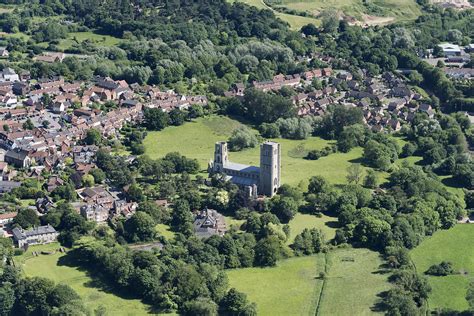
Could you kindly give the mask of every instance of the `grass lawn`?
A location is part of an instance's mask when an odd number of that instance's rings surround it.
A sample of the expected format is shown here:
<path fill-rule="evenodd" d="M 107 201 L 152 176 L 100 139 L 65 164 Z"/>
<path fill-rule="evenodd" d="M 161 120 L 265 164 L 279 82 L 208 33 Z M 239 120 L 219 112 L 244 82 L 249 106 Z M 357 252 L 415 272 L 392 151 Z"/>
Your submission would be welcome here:
<path fill-rule="evenodd" d="M 452 262 L 456 271 L 468 272 L 465 274 L 461 274 L 439 277 L 429 276 L 429 282 L 432 287 L 432 292 L 429 298 L 430 309 L 441 308 L 448 308 L 461 311 L 468 309 L 468 304 L 465 298 L 468 285 L 470 281 L 474 279 L 473 275 L 474 271 L 474 244 L 472 241 L 474 234 L 474 225 L 470 224 L 459 224 L 451 229 L 438 231 L 432 236 L 423 241 L 422 244 L 411 251 L 411 257 L 416 266 L 419 273 L 424 273 L 432 264 L 438 264 L 442 261 L 447 261 Z"/>
<path fill-rule="evenodd" d="M 280 261 L 276 267 L 268 268 L 249 268 L 230 270 L 226 271 L 229 278 L 230 286 L 247 294 L 249 300 L 257 304 L 257 311 L 258 315 L 314 315 L 317 299 L 321 290 L 322 284 L 322 280 L 318 278 L 319 272 L 324 270 L 324 255 L 313 256 L 292 258 Z"/>
<path fill-rule="evenodd" d="M 289 222 L 290 230 L 290 236 L 288 242 L 289 245 L 293 242 L 295 237 L 299 234 L 306 228 L 310 229 L 314 228 L 321 229 L 324 234 L 327 241 L 334 239 L 337 225 L 337 218 L 324 215 L 321 217 L 317 217 L 313 215 L 307 214 L 303 214 L 299 213 Z"/>
<path fill-rule="evenodd" d="M 107 315 L 148 315 L 149 307 L 137 299 L 132 299 L 118 296 L 105 289 L 95 280 L 90 278 L 86 272 L 74 267 L 62 264 L 61 259 L 65 255 L 59 252 L 52 255 L 40 255 L 34 258 L 31 251 L 46 251 L 58 249 L 59 245 L 58 243 L 46 245 L 30 247 L 23 255 L 15 257 L 15 262 L 23 269 L 25 276 L 32 277 L 38 276 L 47 278 L 59 283 L 69 284 L 82 298 L 89 309 L 93 311 L 100 305 L 106 306 Z"/>
<path fill-rule="evenodd" d="M 147 155 L 154 159 L 162 157 L 170 152 L 177 151 L 188 157 L 197 159 L 204 173 L 208 163 L 213 156 L 215 142 L 228 139 L 233 130 L 242 124 L 224 116 L 210 116 L 212 117 L 201 118 L 178 127 L 168 127 L 162 131 L 154 132 L 149 132 L 144 141 Z M 362 148 L 356 148 L 348 153 L 335 153 L 315 161 L 302 159 L 309 150 L 323 148 L 332 143 L 317 137 L 311 137 L 305 140 L 273 139 L 282 145 L 282 182 L 292 185 L 299 185 L 306 186 L 309 178 L 315 175 L 321 175 L 334 184 L 346 184 L 347 169 L 353 162 L 359 162 L 362 154 Z M 236 152 L 229 152 L 230 161 L 254 165 L 259 165 L 259 147 Z M 386 178 L 386 173 L 379 173 L 381 180 Z"/>

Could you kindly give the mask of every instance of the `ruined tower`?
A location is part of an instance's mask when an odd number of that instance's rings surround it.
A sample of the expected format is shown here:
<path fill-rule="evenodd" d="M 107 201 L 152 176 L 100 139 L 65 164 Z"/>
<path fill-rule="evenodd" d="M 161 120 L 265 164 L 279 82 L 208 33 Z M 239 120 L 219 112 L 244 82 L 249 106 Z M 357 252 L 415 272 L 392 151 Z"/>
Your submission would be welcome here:
<path fill-rule="evenodd" d="M 277 191 L 280 186 L 281 172 L 281 151 L 280 144 L 275 142 L 267 141 L 260 146 L 260 173 L 259 182 L 258 193 L 261 194 L 272 197 Z"/>
<path fill-rule="evenodd" d="M 224 165 L 228 163 L 228 152 L 227 143 L 225 142 L 217 142 L 215 145 L 214 158 L 212 171 L 214 172 L 212 173 L 220 173 L 224 171 Z"/>

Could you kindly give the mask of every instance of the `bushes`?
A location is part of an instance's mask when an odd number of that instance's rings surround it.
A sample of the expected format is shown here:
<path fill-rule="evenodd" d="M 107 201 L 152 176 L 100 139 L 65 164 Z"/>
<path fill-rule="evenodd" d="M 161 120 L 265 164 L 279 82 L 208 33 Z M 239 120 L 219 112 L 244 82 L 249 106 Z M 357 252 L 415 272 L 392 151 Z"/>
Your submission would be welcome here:
<path fill-rule="evenodd" d="M 452 263 L 444 261 L 439 264 L 436 264 L 429 267 L 425 274 L 436 276 L 445 276 L 450 275 L 455 273 Z"/>
<path fill-rule="evenodd" d="M 309 151 L 305 158 L 305 159 L 312 160 L 317 160 L 322 157 L 328 156 L 329 154 L 336 153 L 337 151 L 337 146 L 333 145 L 331 146 L 327 146 L 321 150 L 313 150 Z"/>
<path fill-rule="evenodd" d="M 258 146 L 258 140 L 255 134 L 248 128 L 244 126 L 241 126 L 233 131 L 231 136 L 228 141 L 230 149 L 234 151 L 239 151 L 245 148 L 252 148 Z"/>

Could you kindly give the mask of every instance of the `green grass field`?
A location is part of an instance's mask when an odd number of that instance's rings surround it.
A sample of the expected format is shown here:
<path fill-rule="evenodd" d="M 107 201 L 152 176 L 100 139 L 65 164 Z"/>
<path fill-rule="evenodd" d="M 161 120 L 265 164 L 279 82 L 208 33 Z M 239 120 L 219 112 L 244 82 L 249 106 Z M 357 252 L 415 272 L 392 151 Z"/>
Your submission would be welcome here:
<path fill-rule="evenodd" d="M 366 315 L 381 314 L 375 310 L 375 306 L 379 301 L 378 294 L 389 289 L 390 286 L 387 280 L 389 274 L 385 273 L 380 268 L 382 261 L 378 253 L 372 251 L 367 249 L 356 249 L 349 248 L 345 249 L 338 249 L 328 253 L 328 272 L 326 281 L 319 308 L 318 315 Z"/>
<path fill-rule="evenodd" d="M 300 30 L 302 26 L 312 23 L 319 26 L 319 20 L 310 17 L 306 17 L 295 15 L 287 14 L 275 11 L 269 7 L 261 0 L 229 0 L 229 2 L 242 2 L 256 7 L 260 9 L 265 9 L 272 10 L 277 17 L 284 21 L 288 23 L 293 30 Z"/>
<path fill-rule="evenodd" d="M 67 49 L 71 47 L 75 44 L 80 43 L 86 40 L 90 40 L 97 45 L 107 47 L 114 46 L 120 43 L 122 39 L 107 35 L 98 34 L 93 32 L 72 32 L 68 34 L 68 38 L 60 41 L 58 48 L 63 50 Z"/>
<path fill-rule="evenodd" d="M 325 235 L 326 241 L 333 239 L 335 235 L 337 224 L 337 217 L 331 217 L 326 215 L 322 215 L 322 217 L 317 217 L 313 215 L 305 214 L 298 213 L 289 223 L 290 229 L 290 236 L 288 240 L 288 244 L 291 244 L 294 240 L 295 237 L 299 234 L 306 228 L 310 229 L 315 228 L 322 230 Z"/>
<path fill-rule="evenodd" d="M 162 157 L 170 152 L 177 151 L 188 157 L 197 159 L 201 165 L 201 169 L 205 172 L 208 162 L 213 157 L 214 143 L 218 141 L 227 140 L 234 129 L 242 124 L 224 116 L 211 116 L 187 123 L 178 127 L 168 127 L 162 131 L 156 132 L 149 132 L 144 142 L 146 154 L 155 159 Z M 362 148 L 356 148 L 348 153 L 335 153 L 315 161 L 306 160 L 302 158 L 309 150 L 323 148 L 331 143 L 318 137 L 311 137 L 305 140 L 273 139 L 282 145 L 282 182 L 292 185 L 306 185 L 309 178 L 315 175 L 321 175 L 334 184 L 342 184 L 346 183 L 347 168 L 354 162 L 359 162 L 362 154 Z M 259 165 L 259 147 L 236 152 L 229 152 L 229 159 L 236 162 L 255 165 Z M 380 180 L 386 178 L 386 173 L 380 173 Z"/>
<path fill-rule="evenodd" d="M 277 267 L 269 268 L 249 268 L 230 270 L 227 272 L 231 286 L 247 294 L 249 299 L 257 304 L 257 311 L 258 315 L 314 315 L 317 299 L 321 290 L 322 284 L 322 280 L 318 278 L 319 272 L 324 271 L 324 259 L 323 255 L 293 258 L 280 261 Z"/>
<path fill-rule="evenodd" d="M 452 262 L 456 271 L 467 272 L 467 274 L 459 274 L 442 277 L 429 276 L 429 280 L 432 290 L 429 299 L 430 308 L 448 308 L 461 311 L 468 309 L 468 304 L 465 298 L 467 287 L 470 281 L 474 279 L 474 245 L 473 241 L 474 233 L 474 225 L 470 224 L 459 224 L 452 229 L 439 231 L 425 240 L 411 252 L 412 259 L 416 266 L 419 273 L 424 273 L 432 264 L 438 264 L 442 261 L 448 261 Z"/>
<path fill-rule="evenodd" d="M 257 311 L 259 315 L 315 315 L 318 301 L 324 281 L 319 277 L 319 273 L 325 270 L 325 254 L 319 254 L 315 256 L 292 258 L 280 261 L 276 267 L 270 268 L 250 268 L 230 270 L 228 274 L 231 286 L 247 294 L 249 299 L 257 303 Z M 378 301 L 377 294 L 388 289 L 387 274 L 378 273 L 379 266 L 382 262 L 377 253 L 364 249 L 355 249 L 350 248 L 334 250 L 327 254 L 328 259 L 328 271 L 317 315 L 371 315 L 377 313 L 371 310 Z"/>
<path fill-rule="evenodd" d="M 36 257 L 32 256 L 32 251 L 43 251 L 56 250 L 60 245 L 56 243 L 47 245 L 30 247 L 23 255 L 15 257 L 15 261 L 19 267 L 21 267 L 27 277 L 33 277 L 37 276 L 47 278 L 59 283 L 69 284 L 81 297 L 84 301 L 86 305 L 92 312 L 101 305 L 105 306 L 107 315 L 149 315 L 149 307 L 141 302 L 140 300 L 123 297 L 113 294 L 104 287 L 97 283 L 97 281 L 90 278 L 86 272 L 76 267 L 67 266 L 62 264 L 61 260 L 65 255 L 59 252 L 52 255 L 40 255 Z"/>

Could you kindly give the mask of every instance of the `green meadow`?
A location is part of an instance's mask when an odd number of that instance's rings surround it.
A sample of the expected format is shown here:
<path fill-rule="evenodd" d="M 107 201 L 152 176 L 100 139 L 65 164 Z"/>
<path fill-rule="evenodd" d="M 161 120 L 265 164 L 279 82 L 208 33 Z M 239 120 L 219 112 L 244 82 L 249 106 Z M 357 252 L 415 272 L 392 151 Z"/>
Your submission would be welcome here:
<path fill-rule="evenodd" d="M 215 142 L 227 140 L 234 129 L 242 125 L 238 121 L 222 116 L 210 116 L 193 121 L 177 127 L 173 126 L 160 131 L 149 132 L 144 141 L 147 155 L 154 159 L 162 157 L 168 153 L 176 151 L 190 158 L 198 159 L 204 174 L 209 162 L 213 157 Z M 273 139 L 281 144 L 282 152 L 282 182 L 292 185 L 300 185 L 304 187 L 311 176 L 320 175 L 324 177 L 333 184 L 346 184 L 347 169 L 352 163 L 360 162 L 362 154 L 362 148 L 356 148 L 348 153 L 335 153 L 315 161 L 307 160 L 303 158 L 310 149 L 321 149 L 333 143 L 315 136 L 304 140 Z M 252 165 L 259 165 L 259 147 L 239 151 L 230 153 L 228 158 L 232 161 Z M 386 178 L 387 173 L 379 173 L 381 181 Z"/>
<path fill-rule="evenodd" d="M 91 278 L 86 271 L 69 264 L 66 259 L 67 257 L 64 253 L 58 252 L 54 254 L 46 255 L 41 254 L 36 257 L 32 255 L 33 250 L 37 252 L 56 250 L 60 247 L 58 243 L 39 246 L 31 246 L 23 255 L 14 257 L 16 263 L 27 277 L 45 277 L 57 283 L 63 283 L 72 287 L 83 299 L 86 306 L 92 312 L 100 306 L 105 306 L 107 315 L 150 315 L 150 307 L 142 303 L 140 300 L 131 298 L 125 295 L 119 295 L 111 291 L 96 278 Z"/>
<path fill-rule="evenodd" d="M 377 314 L 375 307 L 379 299 L 377 295 L 390 287 L 387 281 L 387 275 L 378 269 L 382 262 L 377 253 L 366 249 L 356 249 L 349 248 L 330 251 L 327 255 L 323 254 L 306 257 L 297 257 L 279 261 L 276 267 L 268 268 L 249 268 L 230 270 L 228 274 L 231 286 L 247 294 L 249 299 L 257 303 L 257 311 L 259 315 L 370 315 Z M 319 273 L 326 271 L 326 277 L 322 278 Z"/>
<path fill-rule="evenodd" d="M 466 310 L 469 306 L 465 298 L 467 289 L 469 282 L 474 280 L 474 245 L 473 241 L 474 233 L 474 225 L 470 224 L 459 224 L 448 230 L 440 230 L 430 237 L 425 239 L 418 247 L 411 251 L 411 257 L 417 269 L 418 273 L 424 273 L 431 265 L 438 264 L 443 261 L 447 261 L 452 262 L 457 273 L 458 274 L 440 277 L 434 276 L 428 277 L 432 290 L 429 299 L 429 304 L 431 309 L 442 308 L 447 308 L 460 311 Z"/>

